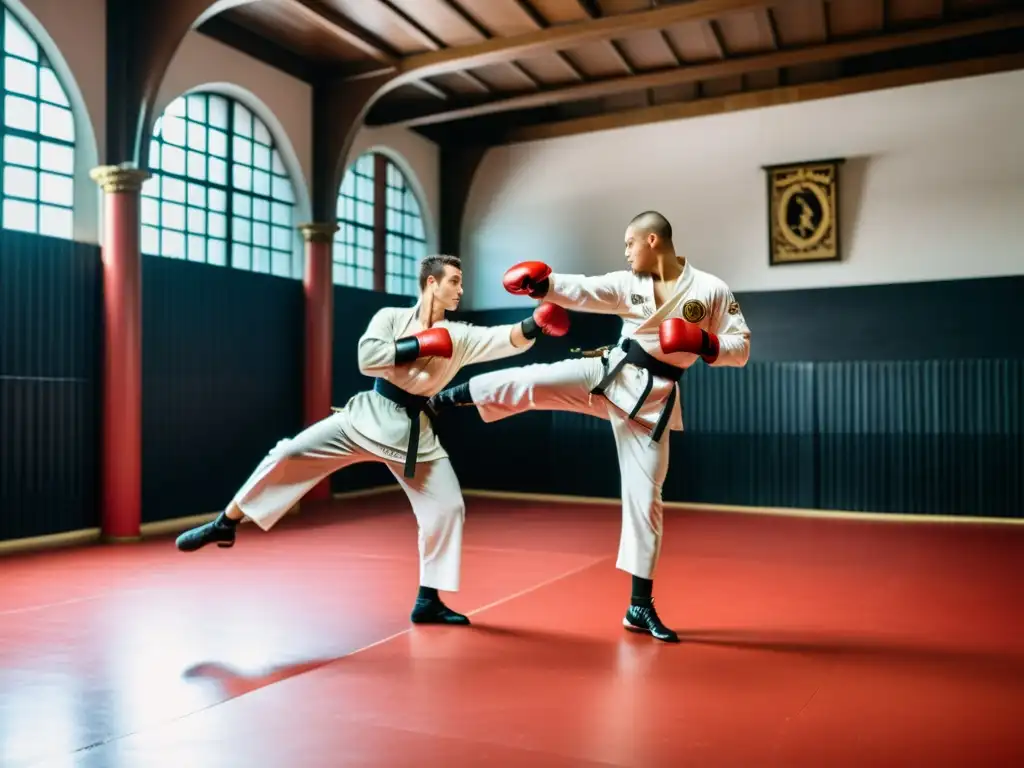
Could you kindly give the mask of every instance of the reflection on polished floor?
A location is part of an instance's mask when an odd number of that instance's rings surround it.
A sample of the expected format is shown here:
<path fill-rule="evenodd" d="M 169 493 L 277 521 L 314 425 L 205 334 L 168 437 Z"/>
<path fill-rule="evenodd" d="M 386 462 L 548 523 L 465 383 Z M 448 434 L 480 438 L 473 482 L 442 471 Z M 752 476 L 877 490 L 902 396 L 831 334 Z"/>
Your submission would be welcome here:
<path fill-rule="evenodd" d="M 268 534 L 244 525 L 235 548 L 182 555 L 168 538 L 132 546 L 88 548 L 0 558 L 0 765 L 210 768 L 489 765 L 512 766 L 1024 766 L 1024 610 L 1024 526 L 901 524 L 674 511 L 667 513 L 665 547 L 655 586 L 657 608 L 684 641 L 670 646 L 621 630 L 630 580 L 614 568 L 619 519 L 616 508 L 469 500 L 461 592 L 444 598 L 473 617 L 473 627 L 413 627 L 407 622 L 417 578 L 415 524 L 402 495 L 390 494 L 303 513 Z"/>

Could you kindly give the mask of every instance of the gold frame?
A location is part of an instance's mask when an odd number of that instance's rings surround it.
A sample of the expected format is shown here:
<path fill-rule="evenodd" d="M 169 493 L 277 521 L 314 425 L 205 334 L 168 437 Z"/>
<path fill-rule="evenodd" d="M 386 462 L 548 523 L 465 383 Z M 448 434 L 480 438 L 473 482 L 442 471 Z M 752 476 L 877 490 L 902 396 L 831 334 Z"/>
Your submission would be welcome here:
<path fill-rule="evenodd" d="M 841 260 L 839 200 L 839 172 L 844 159 L 829 159 L 769 166 L 765 166 L 768 198 L 768 238 L 770 266 Z M 812 194 L 821 210 L 820 220 L 811 219 L 803 223 L 805 231 L 799 232 L 783 218 L 792 199 L 800 192 Z M 804 203 L 804 216 L 814 216 L 814 212 Z"/>

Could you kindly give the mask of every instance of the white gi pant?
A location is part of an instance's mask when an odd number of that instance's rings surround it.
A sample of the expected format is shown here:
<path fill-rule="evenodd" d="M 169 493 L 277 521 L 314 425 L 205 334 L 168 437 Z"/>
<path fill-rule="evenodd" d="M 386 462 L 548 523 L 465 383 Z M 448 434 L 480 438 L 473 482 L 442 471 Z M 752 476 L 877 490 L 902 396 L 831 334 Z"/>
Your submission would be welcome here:
<path fill-rule="evenodd" d="M 293 438 L 281 440 L 265 457 L 233 498 L 243 513 L 266 532 L 312 488 L 333 472 L 355 463 L 375 461 L 386 464 L 407 494 L 417 520 L 421 585 L 447 591 L 458 591 L 460 582 L 461 554 L 465 506 L 458 479 L 448 457 L 417 464 L 414 478 L 403 477 L 404 461 L 388 461 L 362 448 L 351 439 L 351 416 L 344 409 L 308 427 Z"/>
<path fill-rule="evenodd" d="M 469 381 L 470 393 L 483 421 L 491 422 L 531 410 L 568 411 L 602 418 L 610 422 L 617 447 L 622 499 L 622 526 L 616 567 L 638 577 L 652 579 L 660 552 L 663 530 L 663 512 L 662 491 L 669 460 L 669 431 L 665 432 L 657 444 L 652 441 L 648 430 L 602 396 L 591 394 L 591 390 L 599 384 L 605 373 L 601 359 L 596 357 L 564 360 L 553 364 L 537 364 L 499 370 L 473 377 Z"/>

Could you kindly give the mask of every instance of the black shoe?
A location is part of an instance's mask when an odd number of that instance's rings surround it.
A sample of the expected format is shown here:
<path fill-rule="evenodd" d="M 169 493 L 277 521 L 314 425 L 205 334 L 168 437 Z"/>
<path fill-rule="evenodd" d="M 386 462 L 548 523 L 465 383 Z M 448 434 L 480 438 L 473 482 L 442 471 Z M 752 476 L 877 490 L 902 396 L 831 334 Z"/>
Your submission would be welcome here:
<path fill-rule="evenodd" d="M 452 610 L 438 599 L 417 598 L 411 617 L 411 622 L 419 624 L 437 624 L 466 625 L 470 624 L 469 618 Z"/>
<path fill-rule="evenodd" d="M 675 643 L 680 642 L 677 633 L 665 626 L 657 615 L 652 601 L 650 605 L 631 605 L 628 610 L 623 620 L 623 626 L 628 630 L 634 632 L 648 633 L 658 640 Z"/>
<path fill-rule="evenodd" d="M 443 411 L 455 407 L 473 405 L 467 381 L 465 383 L 450 387 L 428 398 L 425 407 L 431 417 L 436 416 Z"/>
<path fill-rule="evenodd" d="M 208 544 L 215 543 L 221 548 L 231 548 L 235 542 L 235 533 L 237 524 L 222 521 L 223 515 L 210 522 L 182 533 L 176 540 L 176 545 L 179 550 L 185 552 L 195 551 Z"/>

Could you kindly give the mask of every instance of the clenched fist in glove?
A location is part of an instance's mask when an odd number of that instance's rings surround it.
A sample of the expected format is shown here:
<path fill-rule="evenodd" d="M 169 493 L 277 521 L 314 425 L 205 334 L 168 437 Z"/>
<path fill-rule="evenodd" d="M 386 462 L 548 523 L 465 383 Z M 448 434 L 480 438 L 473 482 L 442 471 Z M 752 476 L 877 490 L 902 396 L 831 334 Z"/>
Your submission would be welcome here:
<path fill-rule="evenodd" d="M 396 347 L 395 364 L 401 364 L 411 362 L 421 357 L 427 357 L 434 356 L 438 357 L 451 358 L 453 353 L 453 347 L 451 338 L 447 329 L 443 327 L 431 327 L 413 335 L 397 339 L 395 343 Z"/>
<path fill-rule="evenodd" d="M 549 286 L 548 279 L 552 271 L 550 267 L 542 262 L 536 261 L 521 262 L 506 271 L 503 280 L 503 284 L 507 292 L 518 295 L 528 295 L 534 298 L 541 298 L 546 294 Z"/>
<path fill-rule="evenodd" d="M 549 303 L 541 303 L 534 311 L 531 316 L 522 321 L 521 326 L 523 334 L 527 339 L 534 339 L 542 333 L 552 336 L 562 336 L 566 334 L 570 324 L 568 312 L 560 306 Z"/>
<path fill-rule="evenodd" d="M 717 335 L 704 330 L 698 326 L 681 318 L 671 318 L 662 322 L 659 328 L 659 338 L 662 351 L 668 354 L 679 352 L 686 352 L 702 356 L 709 363 L 714 361 L 719 353 L 719 341 Z"/>

